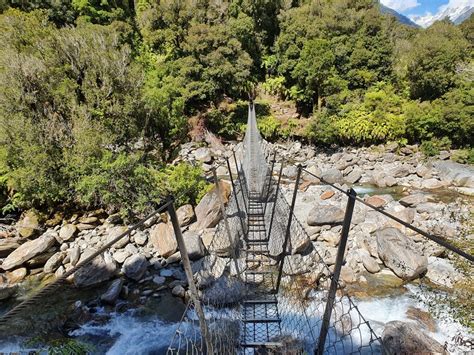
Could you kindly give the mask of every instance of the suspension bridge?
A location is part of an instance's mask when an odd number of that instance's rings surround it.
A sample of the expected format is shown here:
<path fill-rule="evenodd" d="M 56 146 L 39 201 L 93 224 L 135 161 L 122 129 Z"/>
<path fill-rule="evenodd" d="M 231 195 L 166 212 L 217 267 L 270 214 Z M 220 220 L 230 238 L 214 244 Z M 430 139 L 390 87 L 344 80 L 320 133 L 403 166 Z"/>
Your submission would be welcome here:
<path fill-rule="evenodd" d="M 176 214 L 173 196 L 163 201 L 157 210 L 117 237 L 38 292 L 0 317 L 0 326 L 66 283 L 71 276 L 123 238 L 144 225 L 147 220 L 160 213 L 168 212 L 173 225 L 189 287 L 187 307 L 167 350 L 167 354 L 323 354 L 384 353 L 384 345 L 353 300 L 344 290 L 344 285 L 339 278 L 344 260 L 355 203 L 361 203 L 468 260 L 472 263 L 474 258 L 440 237 L 429 234 L 358 198 L 354 190 L 344 190 L 339 186 L 330 183 L 299 166 L 294 184 L 286 185 L 286 189 L 292 188 L 291 199 L 287 200 L 283 190 L 282 172 L 285 162 L 277 163 L 277 153 L 261 136 L 257 127 L 255 107 L 250 104 L 245 139 L 225 159 L 226 175 L 232 186 L 231 197 L 226 205 L 222 199 L 216 169 L 213 170 L 222 218 L 216 228 L 208 249 L 209 255 L 191 265 Z M 310 239 L 306 230 L 293 213 L 303 174 L 311 175 L 348 198 L 335 264 L 330 268 L 315 247 L 306 243 Z M 303 245 L 304 257 L 300 256 Z"/>

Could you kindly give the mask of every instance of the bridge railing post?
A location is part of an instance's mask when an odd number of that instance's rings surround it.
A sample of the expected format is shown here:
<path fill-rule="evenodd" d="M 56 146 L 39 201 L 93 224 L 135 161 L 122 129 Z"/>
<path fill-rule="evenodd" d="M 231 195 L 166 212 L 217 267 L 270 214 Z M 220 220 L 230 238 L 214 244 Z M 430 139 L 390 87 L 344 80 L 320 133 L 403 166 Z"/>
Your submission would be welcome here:
<path fill-rule="evenodd" d="M 272 210 L 270 221 L 268 229 L 268 233 L 267 240 L 269 241 L 271 236 L 271 232 L 273 227 L 274 216 L 275 214 L 278 196 L 280 185 L 282 174 L 284 164 L 282 161 L 280 168 L 277 184 L 275 192 L 275 200 L 273 205 Z"/>
<path fill-rule="evenodd" d="M 236 202 L 236 206 L 238 211 L 239 218 L 242 230 L 242 236 L 245 236 L 246 232 L 247 232 L 245 226 L 244 222 L 242 218 L 240 206 L 238 199 L 238 197 L 235 184 L 231 170 L 230 161 L 229 163 L 229 159 L 227 156 L 226 161 L 229 174 L 229 179 L 230 177 L 234 197 Z"/>
<path fill-rule="evenodd" d="M 339 243 L 334 271 L 331 277 L 331 281 L 326 303 L 321 329 L 317 346 L 315 350 L 315 355 L 323 355 L 325 343 L 329 328 L 332 311 L 335 300 L 340 274 L 342 266 L 349 233 L 357 193 L 351 188 L 348 192 L 348 202 L 346 208 L 341 235 L 340 243 Z"/>
<path fill-rule="evenodd" d="M 292 202 L 290 208 L 287 226 L 285 234 L 285 237 L 283 245 L 283 250 L 281 256 L 280 256 L 278 276 L 276 286 L 276 293 L 278 293 L 281 281 L 282 276 L 285 257 L 287 253 L 288 243 L 290 238 L 291 230 L 291 225 L 293 217 L 293 214 L 295 206 L 297 194 L 302 171 L 302 165 L 299 163 L 298 167 L 295 185 L 293 193 Z"/>
<path fill-rule="evenodd" d="M 213 348 L 203 309 L 198 295 L 197 288 L 194 281 L 193 274 L 190 261 L 184 241 L 174 205 L 174 197 L 168 197 L 173 202 L 168 205 L 168 211 L 180 253 L 183 266 L 187 279 L 191 298 L 193 302 L 196 313 L 198 317 L 200 329 L 204 340 L 206 344 L 207 354 L 213 354 Z"/>
<path fill-rule="evenodd" d="M 242 193 L 242 195 L 244 207 L 246 214 L 248 213 L 246 198 L 246 194 L 244 188 L 244 184 L 242 181 L 241 171 L 239 171 L 238 163 L 236 158 L 235 151 L 233 151 L 233 157 L 237 173 L 238 181 L 239 181 L 240 189 Z"/>
<path fill-rule="evenodd" d="M 264 210 L 263 214 L 265 215 L 268 200 L 270 192 L 271 184 L 272 186 L 272 181 L 274 165 L 276 161 L 276 150 L 275 150 L 272 161 L 271 160 L 271 165 L 269 173 L 268 184 L 266 193 L 264 196 L 265 202 L 264 206 Z"/>

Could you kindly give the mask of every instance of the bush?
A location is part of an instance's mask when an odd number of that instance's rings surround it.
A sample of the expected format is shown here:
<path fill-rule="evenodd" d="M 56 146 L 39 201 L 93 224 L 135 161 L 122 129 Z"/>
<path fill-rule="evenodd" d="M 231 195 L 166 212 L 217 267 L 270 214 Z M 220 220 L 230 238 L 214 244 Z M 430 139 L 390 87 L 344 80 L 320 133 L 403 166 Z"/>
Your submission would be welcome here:
<path fill-rule="evenodd" d="M 449 138 L 445 137 L 441 139 L 434 138 L 432 139 L 427 141 L 423 141 L 421 145 L 420 146 L 421 151 L 427 156 L 435 156 L 439 154 L 441 150 L 446 150 L 450 149 L 451 145 L 451 142 Z"/>
<path fill-rule="evenodd" d="M 281 122 L 277 120 L 274 116 L 266 116 L 259 119 L 258 120 L 257 124 L 260 131 L 260 132 L 265 139 L 270 140 L 275 140 L 278 136 L 279 132 L 278 132 L 281 126 Z"/>
<path fill-rule="evenodd" d="M 452 154 L 451 159 L 459 163 L 467 164 L 474 164 L 474 148 L 468 148 L 466 149 L 461 149 L 456 151 Z"/>

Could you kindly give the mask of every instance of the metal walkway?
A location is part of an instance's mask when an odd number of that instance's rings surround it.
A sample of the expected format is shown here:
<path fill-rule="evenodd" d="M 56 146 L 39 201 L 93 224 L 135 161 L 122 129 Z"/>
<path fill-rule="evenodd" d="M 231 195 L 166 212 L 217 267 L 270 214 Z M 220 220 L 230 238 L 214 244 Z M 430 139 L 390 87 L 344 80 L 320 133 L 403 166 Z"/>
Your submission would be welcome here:
<path fill-rule="evenodd" d="M 276 277 L 277 271 L 275 261 L 269 257 L 268 240 L 264 215 L 264 203 L 258 193 L 251 193 L 249 197 L 248 212 L 248 233 L 245 242 L 245 253 L 246 269 L 244 277 L 248 292 L 247 297 L 241 308 L 243 325 L 241 345 L 244 354 L 263 353 L 270 349 L 275 351 L 283 346 L 279 341 L 281 334 L 281 321 L 278 310 L 278 302 L 276 296 Z"/>

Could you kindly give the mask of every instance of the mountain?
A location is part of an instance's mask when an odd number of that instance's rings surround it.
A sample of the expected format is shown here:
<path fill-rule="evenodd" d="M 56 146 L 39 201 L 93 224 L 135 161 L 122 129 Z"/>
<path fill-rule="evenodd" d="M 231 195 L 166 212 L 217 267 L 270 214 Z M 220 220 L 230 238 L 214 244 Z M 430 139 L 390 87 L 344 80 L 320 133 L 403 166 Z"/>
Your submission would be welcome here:
<path fill-rule="evenodd" d="M 450 20 L 455 24 L 459 24 L 470 17 L 470 16 L 474 11 L 474 4 L 467 3 L 457 7 L 442 6 L 439 12 L 433 15 L 429 13 L 423 16 L 418 16 L 416 15 L 410 16 L 411 20 L 423 27 L 428 27 L 436 21 L 442 20 L 446 18 Z"/>
<path fill-rule="evenodd" d="M 397 18 L 399 22 L 404 23 L 402 24 L 408 25 L 414 27 L 421 27 L 407 17 L 388 7 L 382 4 L 380 4 L 380 9 L 383 14 L 388 14 L 393 16 Z"/>

